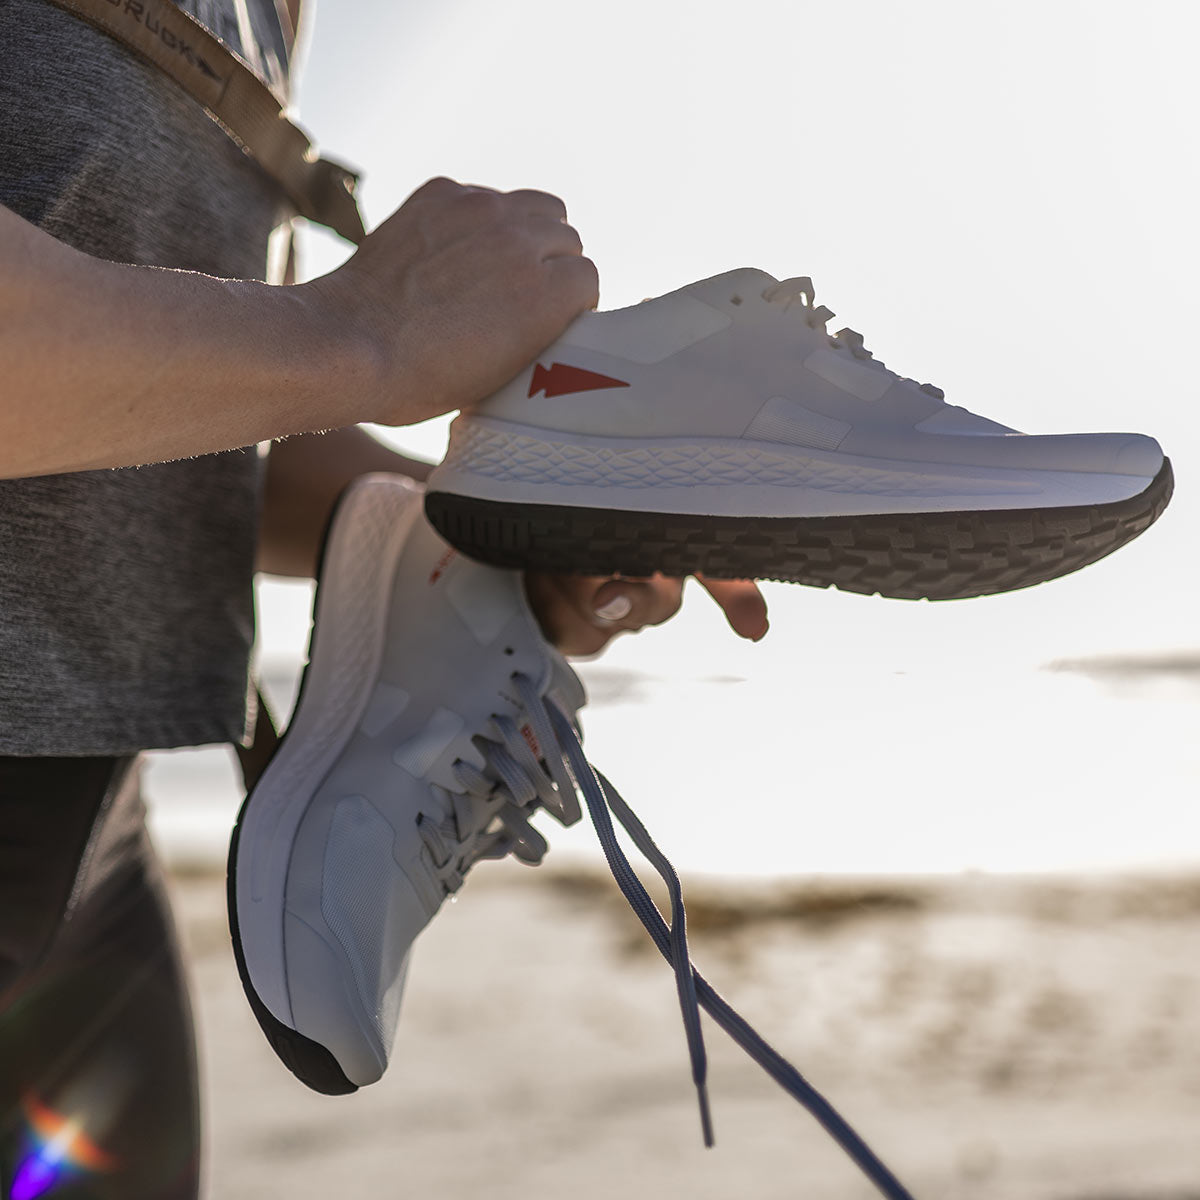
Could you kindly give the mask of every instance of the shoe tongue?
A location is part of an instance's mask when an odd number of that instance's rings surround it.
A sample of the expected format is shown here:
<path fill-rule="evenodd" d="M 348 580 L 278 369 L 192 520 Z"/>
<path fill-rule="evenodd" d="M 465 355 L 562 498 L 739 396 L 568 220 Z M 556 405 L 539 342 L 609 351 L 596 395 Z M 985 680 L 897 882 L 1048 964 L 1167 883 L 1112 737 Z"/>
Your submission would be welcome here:
<path fill-rule="evenodd" d="M 551 646 L 547 645 L 546 650 L 551 669 L 548 692 L 552 693 L 569 715 L 574 718 L 578 712 L 587 702 L 586 690 L 582 682 L 560 653 Z"/>
<path fill-rule="evenodd" d="M 763 291 L 779 281 L 767 272 L 753 268 L 740 268 L 689 285 L 682 290 L 703 301 L 724 307 L 736 296 L 743 301 L 760 298 Z"/>

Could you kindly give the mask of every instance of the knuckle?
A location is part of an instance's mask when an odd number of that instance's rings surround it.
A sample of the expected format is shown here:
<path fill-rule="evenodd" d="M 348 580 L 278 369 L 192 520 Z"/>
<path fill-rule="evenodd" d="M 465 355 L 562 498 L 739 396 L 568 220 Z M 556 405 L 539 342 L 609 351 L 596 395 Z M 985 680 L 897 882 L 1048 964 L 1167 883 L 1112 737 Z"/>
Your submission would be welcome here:
<path fill-rule="evenodd" d="M 681 609 L 681 601 L 677 596 L 666 604 L 660 617 L 653 623 L 661 624 L 675 617 Z"/>
<path fill-rule="evenodd" d="M 598 269 L 594 261 L 585 255 L 581 254 L 576 261 L 575 269 L 579 274 L 582 286 L 594 297 L 593 303 L 598 300 L 599 288 L 599 274 Z"/>
<path fill-rule="evenodd" d="M 553 297 L 553 302 L 559 306 L 573 308 L 573 316 L 588 308 L 594 308 L 599 300 L 599 274 L 595 263 L 585 255 L 579 254 L 561 255 L 550 260 Z"/>
<path fill-rule="evenodd" d="M 483 236 L 503 241 L 511 239 L 511 221 L 505 211 L 505 206 L 497 193 L 469 192 L 457 200 L 457 209 L 463 219 L 469 222 L 476 232 Z"/>
<path fill-rule="evenodd" d="M 416 194 L 438 196 L 456 194 L 467 190 L 460 184 L 446 176 L 437 176 L 428 180 L 418 189 Z"/>
<path fill-rule="evenodd" d="M 565 202 L 559 197 L 550 193 L 540 192 L 534 193 L 542 205 L 558 214 L 561 219 L 565 220 L 567 216 L 567 208 Z"/>
<path fill-rule="evenodd" d="M 682 584 L 674 580 L 662 580 L 657 585 L 654 592 L 655 610 L 653 624 L 658 625 L 670 620 L 680 611 L 682 604 Z"/>
<path fill-rule="evenodd" d="M 508 194 L 515 201 L 525 205 L 533 204 L 540 207 L 556 209 L 565 215 L 566 211 L 565 202 L 557 195 L 538 189 L 519 189 Z"/>

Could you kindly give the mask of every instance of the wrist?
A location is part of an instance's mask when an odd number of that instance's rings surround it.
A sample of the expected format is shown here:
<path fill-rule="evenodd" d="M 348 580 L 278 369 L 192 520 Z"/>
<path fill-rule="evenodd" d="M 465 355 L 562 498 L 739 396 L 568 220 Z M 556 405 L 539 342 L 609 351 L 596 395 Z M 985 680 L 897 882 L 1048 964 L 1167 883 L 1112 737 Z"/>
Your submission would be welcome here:
<path fill-rule="evenodd" d="M 308 432 L 348 426 L 378 420 L 386 385 L 388 348 L 373 322 L 362 320 L 358 309 L 335 276 L 326 276 L 303 284 L 272 289 L 282 312 L 290 345 L 289 361 L 295 363 L 299 376 L 295 390 L 303 426 L 290 432 Z"/>

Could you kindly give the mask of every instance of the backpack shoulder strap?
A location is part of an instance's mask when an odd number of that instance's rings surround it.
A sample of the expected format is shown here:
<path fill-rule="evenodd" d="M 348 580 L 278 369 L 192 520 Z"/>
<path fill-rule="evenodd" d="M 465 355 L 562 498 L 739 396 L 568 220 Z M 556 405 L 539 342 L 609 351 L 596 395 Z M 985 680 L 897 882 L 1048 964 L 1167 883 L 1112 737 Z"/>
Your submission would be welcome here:
<path fill-rule="evenodd" d="M 356 245 L 366 234 L 355 196 L 358 176 L 333 160 L 318 158 L 307 134 L 287 118 L 282 102 L 233 50 L 169 0 L 50 0 L 54 4 L 97 27 L 163 71 L 200 104 L 225 132 L 279 184 L 300 215 L 329 227 Z"/>
<path fill-rule="evenodd" d="M 247 794 L 252 790 L 265 769 L 280 741 L 276 725 L 259 684 L 255 681 L 255 692 L 256 704 L 252 740 L 249 745 L 234 743 Z"/>

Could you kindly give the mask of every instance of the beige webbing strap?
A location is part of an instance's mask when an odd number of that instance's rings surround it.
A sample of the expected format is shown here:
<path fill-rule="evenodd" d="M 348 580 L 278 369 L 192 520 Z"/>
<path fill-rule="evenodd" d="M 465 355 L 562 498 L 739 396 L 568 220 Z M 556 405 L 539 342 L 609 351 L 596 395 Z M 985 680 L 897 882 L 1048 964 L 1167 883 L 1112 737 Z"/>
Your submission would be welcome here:
<path fill-rule="evenodd" d="M 234 743 L 246 791 L 250 791 L 258 781 L 278 746 L 280 739 L 276 724 L 260 685 L 256 682 L 254 686 L 256 706 L 251 744 Z"/>
<path fill-rule="evenodd" d="M 231 49 L 169 0 L 50 0 L 54 4 L 96 26 L 162 70 L 199 102 L 232 139 L 279 183 L 301 216 L 328 226 L 356 245 L 366 234 L 354 195 L 358 176 L 338 163 L 318 158 L 307 135 L 287 118 L 279 98 Z"/>

